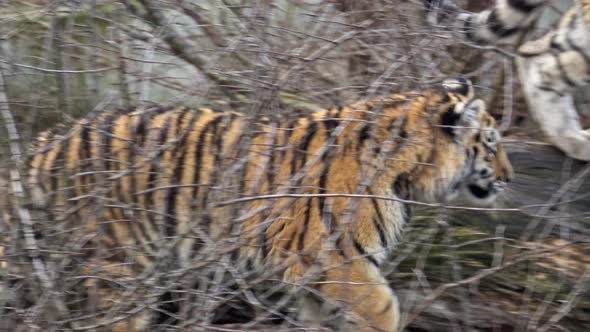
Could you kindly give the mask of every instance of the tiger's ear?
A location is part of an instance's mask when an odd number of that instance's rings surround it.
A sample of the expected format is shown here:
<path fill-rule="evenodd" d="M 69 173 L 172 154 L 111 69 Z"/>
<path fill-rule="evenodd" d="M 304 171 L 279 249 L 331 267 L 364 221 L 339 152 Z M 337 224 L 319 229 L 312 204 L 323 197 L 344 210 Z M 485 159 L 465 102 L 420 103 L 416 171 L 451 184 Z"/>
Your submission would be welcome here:
<path fill-rule="evenodd" d="M 464 96 L 469 100 L 474 97 L 474 90 L 472 82 L 469 80 L 461 77 L 455 78 L 447 79 L 442 82 L 442 87 L 446 90 L 444 91 L 460 94 Z"/>
<path fill-rule="evenodd" d="M 480 99 L 475 99 L 468 103 L 464 108 L 461 115 L 461 121 L 464 126 L 469 127 L 479 127 L 479 118 L 481 113 L 486 111 L 485 103 Z"/>
<path fill-rule="evenodd" d="M 479 121 L 480 113 L 485 111 L 485 103 L 480 99 L 476 99 L 466 103 L 458 103 L 452 108 L 448 110 L 441 115 L 441 125 L 444 131 L 453 137 L 456 138 L 465 134 L 479 127 Z"/>

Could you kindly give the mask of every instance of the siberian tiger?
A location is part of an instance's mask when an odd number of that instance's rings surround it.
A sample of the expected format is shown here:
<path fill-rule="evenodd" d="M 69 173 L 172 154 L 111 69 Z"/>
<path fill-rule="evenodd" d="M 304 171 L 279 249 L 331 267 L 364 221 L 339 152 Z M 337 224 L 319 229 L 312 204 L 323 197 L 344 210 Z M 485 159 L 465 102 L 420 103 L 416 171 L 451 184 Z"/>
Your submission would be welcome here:
<path fill-rule="evenodd" d="M 523 89 L 529 105 L 529 110 L 538 123 L 549 140 L 571 157 L 583 160 L 590 160 L 590 131 L 582 130 L 571 93 L 576 89 L 587 86 L 590 82 L 590 0 L 575 0 L 572 8 L 562 15 L 559 24 L 547 32 L 543 37 L 518 45 L 516 60 Z M 428 22 L 448 27 L 455 32 L 469 40 L 478 43 L 517 44 L 523 31 L 533 23 L 542 9 L 552 1 L 548 0 L 498 0 L 493 7 L 480 13 L 465 12 L 458 8 L 452 0 L 425 0 Z"/>
<path fill-rule="evenodd" d="M 52 215 L 66 215 L 67 224 L 88 241 L 84 248 L 91 257 L 100 255 L 101 263 L 131 263 L 130 275 L 145 274 L 158 264 L 189 268 L 202 263 L 201 249 L 233 251 L 240 269 L 257 271 L 266 276 L 274 275 L 289 285 L 299 298 L 298 321 L 311 326 L 330 324 L 340 330 L 371 331 L 397 331 L 400 317 L 398 302 L 379 268 L 397 242 L 411 214 L 410 200 L 443 203 L 460 196 L 482 205 L 491 205 L 513 173 L 494 120 L 486 111 L 483 101 L 474 98 L 472 83 L 456 78 L 431 89 L 358 102 L 348 106 L 328 109 L 290 120 L 259 119 L 255 122 L 236 112 L 181 107 L 105 113 L 92 120 L 83 120 L 63 136 L 48 131 L 39 137 L 30 163 L 29 182 L 34 203 L 49 210 Z M 148 330 L 153 319 L 145 308 L 141 315 L 137 314 L 113 329 Z M 338 321 L 331 318 L 335 310 L 344 314 Z M 224 241 L 234 235 L 237 241 Z"/>

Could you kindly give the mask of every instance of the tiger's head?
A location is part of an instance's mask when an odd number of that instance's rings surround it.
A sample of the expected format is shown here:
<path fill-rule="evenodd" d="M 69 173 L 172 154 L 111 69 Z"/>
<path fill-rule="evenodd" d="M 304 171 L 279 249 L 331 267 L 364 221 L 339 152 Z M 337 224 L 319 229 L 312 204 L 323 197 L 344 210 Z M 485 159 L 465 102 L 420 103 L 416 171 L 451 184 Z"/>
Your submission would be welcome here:
<path fill-rule="evenodd" d="M 503 191 L 505 186 L 513 177 L 513 171 L 512 166 L 500 141 L 501 136 L 497 129 L 495 120 L 490 114 L 485 111 L 481 100 L 473 100 L 470 105 L 466 105 L 467 108 L 474 108 L 479 110 L 475 115 L 472 124 L 474 128 L 465 133 L 465 147 L 466 161 L 461 179 L 457 181 L 458 185 L 458 193 L 451 192 L 451 199 L 453 194 L 459 194 L 457 198 L 464 199 L 471 203 L 476 205 L 487 206 L 491 205 L 495 202 L 497 195 Z"/>
<path fill-rule="evenodd" d="M 479 99 L 472 99 L 472 91 L 465 101 L 456 104 L 453 110 L 454 114 L 458 116 L 455 125 L 445 132 L 451 134 L 454 143 L 464 147 L 464 157 L 462 170 L 456 176 L 448 195 L 447 199 L 463 199 L 474 205 L 485 206 L 492 205 L 505 186 L 513 178 L 513 171 L 512 166 L 501 143 L 501 137 L 495 119 L 486 111 L 484 102 Z M 446 88 L 450 89 L 457 88 L 447 81 Z"/>
<path fill-rule="evenodd" d="M 473 99 L 473 89 L 470 82 L 462 79 L 445 81 L 442 86 L 457 99 L 448 106 L 441 107 L 438 111 L 438 122 L 435 126 L 441 130 L 435 130 L 434 137 L 437 148 L 431 167 L 425 167 L 427 176 L 420 181 L 425 181 L 421 186 L 424 192 L 431 192 L 421 197 L 428 201 L 451 201 L 458 200 L 465 201 L 471 205 L 488 206 L 494 204 L 498 195 L 502 192 L 506 184 L 513 176 L 512 166 L 501 143 L 501 136 L 497 129 L 496 121 L 486 110 L 484 102 L 479 99 Z"/>

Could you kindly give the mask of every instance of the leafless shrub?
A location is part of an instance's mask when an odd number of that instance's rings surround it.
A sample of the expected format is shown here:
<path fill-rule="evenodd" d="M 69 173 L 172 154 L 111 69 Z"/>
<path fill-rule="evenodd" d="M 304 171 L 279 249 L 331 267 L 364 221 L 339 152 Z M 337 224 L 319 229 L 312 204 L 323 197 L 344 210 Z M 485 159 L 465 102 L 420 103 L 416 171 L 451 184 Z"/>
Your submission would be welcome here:
<path fill-rule="evenodd" d="M 288 117 L 389 92 L 426 87 L 449 76 L 464 75 L 479 84 L 477 93 L 498 107 L 490 109 L 495 115 L 504 116 L 503 128 L 520 134 L 524 126 L 509 126 L 512 115 L 525 117 L 522 104 L 512 93 L 515 84 L 509 52 L 463 44 L 449 38 L 443 31 L 432 31 L 423 23 L 421 1 L 292 0 L 270 1 L 230 0 L 215 1 L 157 0 L 15 1 L 0 5 L 1 59 L 0 110 L 2 114 L 2 136 L 0 192 L 0 331 L 125 329 L 127 318 L 140 316 L 147 308 L 163 314 L 162 328 L 201 331 L 274 330 L 302 329 L 292 313 L 292 297 L 270 272 L 251 277 L 236 267 L 229 254 L 239 243 L 230 235 L 223 243 L 210 243 L 189 268 L 172 268 L 168 265 L 174 240 L 158 252 L 158 264 L 137 276 L 130 271 L 127 260 L 116 266 L 82 256 L 81 249 L 89 240 L 80 225 L 74 226 L 59 217 L 32 208 L 25 181 L 27 145 L 38 131 L 62 123 L 66 128 L 83 115 L 91 118 L 108 109 L 182 104 L 239 110 L 257 121 L 263 116 Z M 385 265 L 391 285 L 402 297 L 403 322 L 407 331 L 582 331 L 590 329 L 588 218 L 588 167 L 566 159 L 546 145 L 527 143 L 527 136 L 507 143 L 518 174 L 498 209 L 466 209 L 416 203 L 417 215 L 397 250 Z M 93 215 L 101 216 L 103 205 L 121 203 L 105 200 L 109 185 L 107 177 L 93 193 Z M 239 205 L 242 201 L 219 197 L 218 203 Z"/>

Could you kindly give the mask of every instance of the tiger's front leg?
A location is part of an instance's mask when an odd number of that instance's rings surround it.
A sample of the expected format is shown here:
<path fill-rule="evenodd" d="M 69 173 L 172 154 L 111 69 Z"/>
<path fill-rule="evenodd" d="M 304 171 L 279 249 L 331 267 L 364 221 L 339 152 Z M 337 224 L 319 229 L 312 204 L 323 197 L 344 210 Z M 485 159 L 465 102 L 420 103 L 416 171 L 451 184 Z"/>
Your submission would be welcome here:
<path fill-rule="evenodd" d="M 360 258 L 357 260 L 326 271 L 315 289 L 319 292 L 313 295 L 309 293 L 304 297 L 300 299 L 300 320 L 314 327 L 319 327 L 323 325 L 333 325 L 334 319 L 338 312 L 344 312 L 344 316 L 339 319 L 335 327 L 340 331 L 351 331 L 374 332 L 378 331 L 393 332 L 398 330 L 400 317 L 398 300 L 378 268 L 370 262 Z M 319 302 L 320 298 L 323 303 Z"/>

